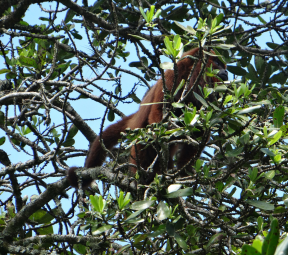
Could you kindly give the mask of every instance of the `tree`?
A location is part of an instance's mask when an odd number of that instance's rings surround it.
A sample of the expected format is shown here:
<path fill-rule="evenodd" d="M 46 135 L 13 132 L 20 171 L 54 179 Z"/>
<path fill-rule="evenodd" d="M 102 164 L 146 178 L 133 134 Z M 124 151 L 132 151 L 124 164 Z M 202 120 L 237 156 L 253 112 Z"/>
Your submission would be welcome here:
<path fill-rule="evenodd" d="M 38 0 L 0 0 L 0 30 L 1 36 L 0 53 L 4 64 L 0 70 L 0 134 L 1 189 L 0 247 L 3 254 L 38 254 L 42 253 L 67 254 L 116 254 L 246 254 L 279 254 L 287 249 L 287 168 L 287 83 L 288 71 L 287 24 L 288 6 L 286 1 L 257 2 L 253 0 L 241 1 L 146 0 L 84 1 L 76 3 L 69 0 L 59 0 L 49 9 L 50 1 Z M 92 124 L 99 117 L 100 134 L 107 121 L 113 121 L 116 116 L 123 117 L 132 102 L 139 103 L 139 88 L 150 88 L 163 73 L 165 68 L 172 68 L 183 45 L 187 49 L 201 45 L 204 50 L 209 46 L 228 64 L 230 82 L 206 89 L 195 96 L 204 106 L 196 111 L 193 105 L 168 104 L 164 121 L 146 128 L 126 132 L 119 147 L 112 150 L 104 166 L 79 171 L 80 179 L 91 175 L 98 181 L 89 189 L 76 191 L 70 187 L 65 173 L 72 164 L 82 165 L 88 150 L 82 140 L 92 143 L 98 132 Z M 172 136 L 184 143 L 183 136 L 195 132 L 195 128 L 203 130 L 206 136 L 210 134 L 210 140 L 199 138 L 194 143 L 200 153 L 190 162 L 192 171 L 186 172 L 179 169 L 170 169 L 156 176 L 151 185 L 140 183 L 141 171 L 132 177 L 128 169 L 129 146 L 138 142 L 160 146 L 158 157 L 164 158 Z M 36 10 L 34 4 L 38 4 L 41 25 L 30 25 L 24 20 Z M 173 111 L 179 108 L 185 113 L 178 120 L 183 124 L 171 130 L 171 123 L 175 121 Z M 219 100 L 213 103 L 206 101 L 209 93 L 219 93 Z M 216 71 L 206 69 L 206 75 L 214 76 Z"/>

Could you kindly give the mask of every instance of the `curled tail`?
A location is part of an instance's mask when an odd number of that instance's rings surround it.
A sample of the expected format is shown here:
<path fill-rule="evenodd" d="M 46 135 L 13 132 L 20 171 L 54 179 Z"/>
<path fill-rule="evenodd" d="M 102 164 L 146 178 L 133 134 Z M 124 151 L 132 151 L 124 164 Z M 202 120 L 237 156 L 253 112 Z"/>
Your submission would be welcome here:
<path fill-rule="evenodd" d="M 121 137 L 120 133 L 125 131 L 129 124 L 129 120 L 135 115 L 133 113 L 132 115 L 125 117 L 121 120 L 111 125 L 103 131 L 101 137 L 106 148 L 109 150 L 118 143 L 118 141 Z M 89 168 L 98 166 L 102 165 L 106 157 L 106 151 L 102 148 L 99 135 L 92 144 L 89 151 L 88 155 L 85 161 L 85 167 Z M 78 179 L 75 171 L 78 167 L 71 167 L 68 171 L 68 180 L 70 183 L 70 185 L 76 188 L 78 187 Z M 94 179 L 91 178 L 83 180 L 82 186 L 84 189 L 90 186 L 90 185 L 93 180 Z"/>

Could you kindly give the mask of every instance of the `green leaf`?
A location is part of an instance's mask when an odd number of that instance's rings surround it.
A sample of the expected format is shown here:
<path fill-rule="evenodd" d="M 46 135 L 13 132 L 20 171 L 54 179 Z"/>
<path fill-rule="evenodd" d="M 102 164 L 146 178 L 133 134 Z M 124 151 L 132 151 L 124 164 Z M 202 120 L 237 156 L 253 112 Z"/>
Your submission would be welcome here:
<path fill-rule="evenodd" d="M 203 106 L 208 107 L 208 105 L 206 101 L 198 94 L 195 92 L 193 92 L 194 95 L 197 100 L 200 101 Z"/>
<path fill-rule="evenodd" d="M 174 37 L 173 42 L 173 48 L 178 50 L 181 44 L 181 39 L 179 35 L 177 33 Z"/>
<path fill-rule="evenodd" d="M 134 213 L 133 213 L 124 221 L 130 223 L 132 219 L 133 221 L 134 219 L 135 218 L 142 213 L 145 209 L 141 210 L 139 210 Z M 138 222 L 138 219 L 137 220 Z"/>
<path fill-rule="evenodd" d="M 238 147 L 240 148 L 236 148 L 232 150 L 228 151 L 227 152 L 228 157 L 235 157 L 239 155 L 243 151 L 244 147 Z"/>
<path fill-rule="evenodd" d="M 269 42 L 265 43 L 268 44 L 266 45 L 272 49 L 274 49 L 278 47 L 280 45 L 278 44 Z"/>
<path fill-rule="evenodd" d="M 241 255 L 260 255 L 260 253 L 253 247 L 247 244 L 244 244 L 242 247 L 242 251 Z"/>
<path fill-rule="evenodd" d="M 160 9 L 158 9 L 152 19 L 153 20 L 157 18 L 159 18 L 159 17 L 161 14 L 162 10 Z"/>
<path fill-rule="evenodd" d="M 133 99 L 133 101 L 137 103 L 138 104 L 142 103 L 141 102 L 141 100 L 133 93 L 128 96 Z"/>
<path fill-rule="evenodd" d="M 85 255 L 86 254 L 87 254 L 86 248 L 87 247 L 81 244 L 75 244 L 74 243 L 73 248 L 77 253 Z"/>
<path fill-rule="evenodd" d="M 263 23 L 265 25 L 267 22 L 259 15 L 258 17 L 259 21 Z"/>
<path fill-rule="evenodd" d="M 172 103 L 172 106 L 175 108 L 181 108 L 185 107 L 185 104 L 181 103 Z"/>
<path fill-rule="evenodd" d="M 189 248 L 188 247 L 186 241 L 177 233 L 175 233 L 174 237 L 179 246 L 185 251 Z"/>
<path fill-rule="evenodd" d="M 213 235 L 210 239 L 207 244 L 207 248 L 208 248 L 213 245 L 213 244 L 218 243 L 224 238 L 226 237 L 226 234 L 222 233 L 218 233 L 218 234 Z"/>
<path fill-rule="evenodd" d="M 248 71 L 246 75 L 246 78 L 250 79 L 255 82 L 260 82 L 260 80 L 258 76 L 256 71 L 251 63 L 249 63 L 247 67 Z"/>
<path fill-rule="evenodd" d="M 37 68 L 37 64 L 35 60 L 35 59 L 27 57 L 21 55 L 19 58 L 19 62 L 24 66 L 32 67 Z"/>
<path fill-rule="evenodd" d="M 189 125 L 193 119 L 193 117 L 196 115 L 191 112 L 185 112 L 184 115 L 184 121 L 186 125 Z"/>
<path fill-rule="evenodd" d="M 11 70 L 7 69 L 0 69 L 0 74 L 7 73 L 11 72 Z"/>
<path fill-rule="evenodd" d="M 247 72 L 246 71 L 246 70 L 240 67 L 236 66 L 227 66 L 227 70 L 232 73 L 236 75 L 245 76 Z"/>
<path fill-rule="evenodd" d="M 198 159 L 197 160 L 195 164 L 195 169 L 197 173 L 201 168 L 202 164 L 203 166 L 204 160 Z"/>
<path fill-rule="evenodd" d="M 167 189 L 168 193 L 170 193 L 174 192 L 178 190 L 182 187 L 182 184 L 173 184 L 169 185 L 169 187 Z"/>
<path fill-rule="evenodd" d="M 249 177 L 252 182 L 255 182 L 258 174 L 258 170 L 255 166 L 251 172 L 250 174 L 249 172 Z"/>
<path fill-rule="evenodd" d="M 166 230 L 166 226 L 164 225 L 160 225 L 156 230 L 154 229 L 155 231 L 150 233 L 150 234 L 147 235 L 147 237 L 153 238 L 159 236 L 163 235 L 163 234 Z"/>
<path fill-rule="evenodd" d="M 287 77 L 284 72 L 279 72 L 281 73 L 278 73 L 274 75 L 269 79 L 269 83 L 274 83 L 281 84 L 281 85 L 285 84 L 285 83 L 287 79 Z"/>
<path fill-rule="evenodd" d="M 174 224 L 170 223 L 172 222 L 167 221 L 166 226 L 166 230 L 169 236 L 173 237 L 175 234 L 175 229 Z"/>
<path fill-rule="evenodd" d="M 224 92 L 228 89 L 227 86 L 223 85 L 220 85 L 214 88 L 215 93 L 216 92 Z M 232 97 L 232 95 L 227 95 L 230 96 Z"/>
<path fill-rule="evenodd" d="M 249 133 L 247 133 L 245 134 L 239 138 L 240 143 L 244 145 L 249 143 L 250 137 Z"/>
<path fill-rule="evenodd" d="M 216 26 L 217 25 L 218 26 L 221 22 L 224 16 L 224 14 L 223 13 L 219 13 L 221 14 L 217 15 L 215 19 L 217 20 Z"/>
<path fill-rule="evenodd" d="M 21 130 L 23 135 L 26 135 L 32 132 L 29 127 L 23 126 L 22 126 Z"/>
<path fill-rule="evenodd" d="M 160 64 L 160 67 L 164 70 L 173 70 L 174 68 L 174 64 L 171 62 L 164 62 Z"/>
<path fill-rule="evenodd" d="M 71 33 L 75 39 L 81 40 L 83 37 L 77 32 L 71 32 Z"/>
<path fill-rule="evenodd" d="M 147 239 L 148 234 L 144 233 L 146 234 L 139 234 L 134 237 L 133 236 L 134 242 L 134 244 L 137 244 L 142 241 L 146 239 Z"/>
<path fill-rule="evenodd" d="M 256 69 L 259 74 L 262 74 L 260 73 L 264 71 L 262 70 L 266 63 L 265 62 L 264 58 L 261 56 L 254 56 L 254 62 Z"/>
<path fill-rule="evenodd" d="M 5 136 L 4 136 L 0 138 L 0 146 L 4 144 L 6 140 Z"/>
<path fill-rule="evenodd" d="M 101 209 L 99 204 L 99 200 L 97 195 L 93 196 L 94 195 L 90 195 L 90 201 L 93 206 L 95 211 L 100 212 L 101 212 Z M 102 199 L 102 196 L 101 197 Z"/>
<path fill-rule="evenodd" d="M 162 201 L 161 200 L 157 208 L 157 217 L 160 221 L 165 219 L 169 217 L 170 213 L 170 210 L 168 206 Z"/>
<path fill-rule="evenodd" d="M 260 209 L 269 211 L 274 210 L 274 205 L 272 204 L 267 203 L 267 202 L 255 200 L 247 200 L 247 203 L 257 208 L 261 208 Z"/>
<path fill-rule="evenodd" d="M 135 202 L 131 205 L 131 209 L 136 210 L 143 210 L 148 208 L 154 204 L 155 202 L 155 200 L 144 200 L 146 201 L 141 201 Z"/>
<path fill-rule="evenodd" d="M 107 117 L 110 122 L 114 121 L 115 117 L 115 116 L 114 112 L 111 108 L 108 113 L 108 116 Z"/>
<path fill-rule="evenodd" d="M 266 173 L 265 174 L 265 178 L 269 179 L 267 180 L 272 180 L 274 177 L 276 173 L 275 174 L 275 170 L 272 170 Z"/>
<path fill-rule="evenodd" d="M 112 228 L 114 226 L 110 225 L 105 225 L 99 228 L 95 231 L 92 232 L 93 235 L 97 235 L 102 233 Z"/>
<path fill-rule="evenodd" d="M 62 146 L 67 147 L 69 147 L 75 144 L 75 140 L 73 139 L 66 139 L 62 144 Z"/>
<path fill-rule="evenodd" d="M 147 16 L 148 22 L 151 22 L 154 14 L 155 9 L 155 5 L 151 5 L 150 8 L 150 10 L 151 11 L 147 12 Z"/>
<path fill-rule="evenodd" d="M 39 224 L 43 224 L 51 222 L 54 218 L 51 214 L 47 213 L 45 210 L 41 209 L 39 209 L 39 210 L 32 214 L 29 218 L 29 219 L 38 223 Z"/>
<path fill-rule="evenodd" d="M 267 148 L 261 148 L 260 150 L 264 153 L 268 155 L 268 156 L 272 156 L 273 157 L 277 155 L 275 154 Z"/>
<path fill-rule="evenodd" d="M 123 251 L 128 250 L 126 249 L 131 248 L 131 244 L 129 244 L 124 246 L 120 249 L 119 249 L 118 253 L 121 254 L 123 254 Z M 108 0 L 104 0 L 106 1 Z"/>
<path fill-rule="evenodd" d="M 283 124 L 283 122 L 285 110 L 283 106 L 278 106 L 275 110 L 273 114 L 273 119 L 274 127 L 276 128 L 280 128 Z"/>
<path fill-rule="evenodd" d="M 117 200 L 119 209 L 122 210 L 130 201 L 130 196 L 131 196 L 130 192 L 127 193 L 124 199 L 124 193 L 125 192 L 121 191 L 119 196 L 120 197 L 115 199 Z"/>
<path fill-rule="evenodd" d="M 184 86 L 185 82 L 185 81 L 183 78 L 180 83 L 177 87 L 173 95 L 174 96 L 176 96 L 179 90 Z"/>
<path fill-rule="evenodd" d="M 40 235 L 49 235 L 53 234 L 53 228 L 51 225 L 46 227 L 44 226 L 42 227 L 37 230 L 38 231 Z"/>
<path fill-rule="evenodd" d="M 235 45 L 231 44 L 219 44 L 214 47 L 219 48 L 225 50 L 230 50 L 232 48 L 237 47 Z"/>
<path fill-rule="evenodd" d="M 270 146 L 277 142 L 281 137 L 282 135 L 282 131 L 281 130 L 277 132 L 273 137 L 273 139 L 268 142 L 268 146 L 269 144 Z"/>
<path fill-rule="evenodd" d="M 78 130 L 78 129 L 73 123 L 69 129 L 66 139 L 71 139 L 77 134 Z"/>
<path fill-rule="evenodd" d="M 1 110 L 0 113 L 0 124 L 3 125 L 4 123 L 5 116 L 3 112 Z"/>
<path fill-rule="evenodd" d="M 185 31 L 186 31 L 191 34 L 194 35 L 196 34 L 196 30 L 195 30 L 190 26 L 188 26 L 186 27 L 176 21 L 175 20 L 175 24 L 181 28 Z"/>
<path fill-rule="evenodd" d="M 262 230 L 263 228 L 263 223 L 264 221 L 262 217 L 260 215 L 257 219 L 258 227 L 259 230 Z"/>
<path fill-rule="evenodd" d="M 187 188 L 179 190 L 178 190 L 174 192 L 172 192 L 166 195 L 167 198 L 174 198 L 178 197 L 189 196 L 193 194 L 193 189 L 191 188 Z"/>
<path fill-rule="evenodd" d="M 172 43 L 169 39 L 169 37 L 165 36 L 164 41 L 166 48 L 168 51 L 169 55 L 173 55 L 171 56 L 175 57 L 174 54 L 175 56 L 175 51 L 172 45 Z"/>
<path fill-rule="evenodd" d="M 256 110 L 261 108 L 263 106 L 259 105 L 254 106 L 250 107 L 244 109 L 237 112 L 237 114 L 244 114 L 248 113 L 253 112 Z"/>
<path fill-rule="evenodd" d="M 286 237 L 278 246 L 275 252 L 275 255 L 283 255 L 288 254 L 288 237 Z"/>
<path fill-rule="evenodd" d="M 105 0 L 98 0 L 96 1 L 95 1 L 91 10 L 91 12 L 93 12 L 98 9 L 102 10 L 101 5 L 105 2 L 107 1 Z"/>
<path fill-rule="evenodd" d="M 265 237 L 262 248 L 262 255 L 274 255 L 278 243 L 279 237 L 279 224 L 277 219 L 275 218 L 274 218 L 271 223 L 270 230 L 267 236 Z"/>
<path fill-rule="evenodd" d="M 71 9 L 69 9 L 66 14 L 66 16 L 64 20 L 66 24 L 72 20 L 76 13 Z"/>
<path fill-rule="evenodd" d="M 150 41 L 148 40 L 147 39 L 137 35 L 129 34 L 127 34 L 137 39 L 141 40 Z M 106 1 L 107 0 L 105 0 L 105 1 Z"/>

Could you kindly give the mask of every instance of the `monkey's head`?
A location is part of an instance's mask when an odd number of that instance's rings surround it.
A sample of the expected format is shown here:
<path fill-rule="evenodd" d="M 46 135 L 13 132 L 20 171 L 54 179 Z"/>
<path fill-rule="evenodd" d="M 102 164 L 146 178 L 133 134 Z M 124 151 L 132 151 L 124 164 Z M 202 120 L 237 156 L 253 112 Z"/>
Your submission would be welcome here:
<path fill-rule="evenodd" d="M 226 69 L 226 65 L 216 56 L 207 55 L 207 62 L 206 67 L 209 68 L 212 66 L 213 70 L 218 69 L 219 71 L 217 75 L 220 79 L 217 79 L 217 77 L 212 77 L 212 82 L 216 82 L 227 81 L 228 79 L 228 73 Z M 197 62 L 197 66 L 191 78 L 190 82 L 194 82 L 200 71 L 202 67 L 201 66 L 203 62 L 202 62 L 200 54 L 200 49 L 198 48 L 194 48 L 189 51 L 185 52 L 182 57 L 189 56 L 189 55 L 198 58 Z M 178 80 L 184 79 L 186 80 L 191 69 L 194 63 L 195 59 L 189 58 L 189 60 L 184 58 L 180 63 L 180 64 L 178 68 L 181 77 L 179 78 L 182 78 Z M 205 84 L 203 77 L 202 80 L 204 82 L 199 82 L 199 85 L 202 86 Z M 212 50 L 209 51 L 214 55 L 216 55 L 216 53 Z M 182 72 L 183 76 L 181 76 L 181 68 L 182 70 L 183 68 L 184 72 Z M 188 67 L 189 65 L 189 68 L 185 68 Z"/>
<path fill-rule="evenodd" d="M 228 79 L 228 71 L 226 70 L 226 66 L 220 59 L 216 57 L 212 57 L 212 63 L 213 69 L 219 69 L 219 73 L 218 71 L 217 76 L 221 78 L 222 81 L 227 81 Z"/>

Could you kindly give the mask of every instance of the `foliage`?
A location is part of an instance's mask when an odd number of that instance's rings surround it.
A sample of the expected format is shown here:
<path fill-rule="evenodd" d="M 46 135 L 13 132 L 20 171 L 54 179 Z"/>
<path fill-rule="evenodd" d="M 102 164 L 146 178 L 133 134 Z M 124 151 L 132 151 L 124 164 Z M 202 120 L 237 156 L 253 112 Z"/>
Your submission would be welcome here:
<path fill-rule="evenodd" d="M 0 68 L 0 161 L 1 165 L 0 236 L 1 254 L 74 254 L 262 254 L 287 254 L 287 182 L 288 178 L 287 155 L 287 83 L 288 71 L 287 24 L 288 6 L 286 1 L 203 1 L 189 0 L 177 1 L 107 0 L 73 2 L 69 0 L 47 1 L 12 1 L 0 0 L 0 53 L 2 61 Z M 98 181 L 87 190 L 73 191 L 66 179 L 66 169 L 74 164 L 81 166 L 87 153 L 88 144 L 96 138 L 98 131 L 95 126 L 102 128 L 107 122 L 134 112 L 142 96 L 140 88 L 148 88 L 163 75 L 165 69 L 175 69 L 183 51 L 199 46 L 202 55 L 212 55 L 208 48 L 212 48 L 221 61 L 228 64 L 230 81 L 204 88 L 193 96 L 204 106 L 198 111 L 194 105 L 175 102 L 174 97 L 185 84 L 184 79 L 170 94 L 166 93 L 165 117 L 161 123 L 152 124 L 143 129 L 127 130 L 120 141 L 120 146 L 112 150 L 104 166 L 78 173 L 83 178 L 90 174 Z M 150 185 L 143 185 L 143 169 L 133 176 L 129 173 L 127 157 L 130 147 L 138 143 L 145 144 L 150 151 L 156 149 L 163 170 Z M 167 169 L 167 154 L 172 145 L 194 144 L 197 154 L 185 169 Z M 217 70 L 208 67 L 204 75 L 211 78 L 217 74 Z M 40 14 L 36 26 L 27 18 Z M 214 103 L 207 99 L 212 94 L 218 96 Z M 202 137 L 195 136 L 201 129 Z M 144 171 L 153 171 L 153 165 Z"/>

